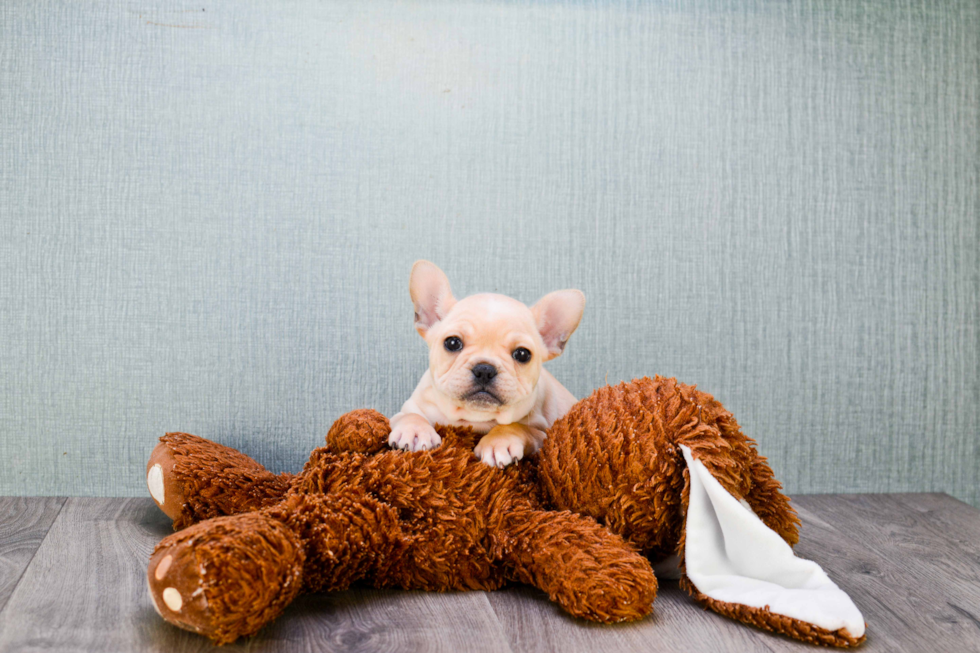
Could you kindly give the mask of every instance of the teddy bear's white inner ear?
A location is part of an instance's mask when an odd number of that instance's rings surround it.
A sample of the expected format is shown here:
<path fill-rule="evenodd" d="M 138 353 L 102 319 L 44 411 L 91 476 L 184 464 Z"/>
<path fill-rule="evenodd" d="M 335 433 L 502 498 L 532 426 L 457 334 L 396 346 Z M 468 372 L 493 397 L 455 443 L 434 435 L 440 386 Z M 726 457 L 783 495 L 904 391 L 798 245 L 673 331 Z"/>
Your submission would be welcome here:
<path fill-rule="evenodd" d="M 686 575 L 700 592 L 715 600 L 758 608 L 768 607 L 771 612 L 809 623 L 829 631 L 844 629 L 852 637 L 861 637 L 865 630 L 864 619 L 848 595 L 838 588 L 815 562 L 796 557 L 791 547 L 744 503 L 728 493 L 701 462 L 693 457 L 689 448 L 680 445 L 689 470 L 690 492 L 686 523 L 685 557 Z"/>

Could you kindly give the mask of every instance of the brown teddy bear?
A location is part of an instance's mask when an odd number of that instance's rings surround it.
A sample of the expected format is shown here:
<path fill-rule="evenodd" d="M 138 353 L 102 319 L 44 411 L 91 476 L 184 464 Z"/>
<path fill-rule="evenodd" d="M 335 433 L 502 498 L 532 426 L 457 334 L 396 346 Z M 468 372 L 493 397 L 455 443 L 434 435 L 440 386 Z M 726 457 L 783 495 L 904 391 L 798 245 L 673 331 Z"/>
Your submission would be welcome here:
<path fill-rule="evenodd" d="M 162 437 L 146 468 L 151 495 L 180 531 L 164 539 L 152 553 L 147 573 L 154 604 L 165 620 L 224 644 L 254 633 L 277 616 L 301 592 L 340 590 L 359 580 L 377 587 L 436 590 L 495 589 L 510 581 L 532 584 L 575 616 L 604 623 L 638 619 L 650 613 L 658 584 L 649 560 L 676 559 L 683 587 L 706 607 L 743 622 L 813 643 L 850 647 L 864 641 L 864 623 L 857 609 L 816 564 L 792 556 L 799 522 L 766 463 L 719 402 L 694 388 L 657 376 L 598 390 L 554 424 L 539 455 L 501 470 L 484 465 L 472 453 L 476 435 L 468 429 L 440 426 L 443 445 L 434 451 L 411 453 L 387 450 L 388 420 L 373 410 L 359 410 L 340 417 L 327 434 L 327 447 L 315 450 L 301 474 L 274 475 L 244 454 L 195 436 L 175 432 Z"/>

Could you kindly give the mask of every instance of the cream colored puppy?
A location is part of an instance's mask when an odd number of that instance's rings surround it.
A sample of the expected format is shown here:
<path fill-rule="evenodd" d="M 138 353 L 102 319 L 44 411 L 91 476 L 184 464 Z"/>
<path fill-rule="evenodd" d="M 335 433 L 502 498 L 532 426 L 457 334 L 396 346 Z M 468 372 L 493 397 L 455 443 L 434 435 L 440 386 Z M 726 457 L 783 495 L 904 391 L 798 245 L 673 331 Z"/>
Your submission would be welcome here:
<path fill-rule="evenodd" d="M 537 450 L 544 441 L 547 429 L 575 403 L 576 398 L 542 367 L 542 363 L 561 354 L 568 339 L 579 323 L 586 303 L 583 293 L 575 289 L 551 292 L 531 307 L 501 294 L 476 294 L 458 301 L 452 295 L 447 277 L 438 267 L 427 261 L 417 261 L 411 271 L 410 292 L 415 309 L 415 326 L 430 348 L 429 367 L 410 398 L 391 420 L 390 446 L 411 451 L 429 450 L 440 446 L 441 439 L 432 426 L 436 424 L 470 426 L 483 435 L 474 451 L 487 465 L 503 467 Z"/>

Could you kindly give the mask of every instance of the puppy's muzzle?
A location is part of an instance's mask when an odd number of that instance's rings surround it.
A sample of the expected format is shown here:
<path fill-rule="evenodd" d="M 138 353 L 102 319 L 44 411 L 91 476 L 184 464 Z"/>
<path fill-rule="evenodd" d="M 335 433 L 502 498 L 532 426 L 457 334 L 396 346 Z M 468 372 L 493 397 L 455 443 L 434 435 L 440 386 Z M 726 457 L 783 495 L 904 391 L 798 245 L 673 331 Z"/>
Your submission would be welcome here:
<path fill-rule="evenodd" d="M 482 387 L 489 385 L 497 375 L 497 369 L 493 365 L 486 363 L 479 363 L 471 368 L 475 384 Z"/>

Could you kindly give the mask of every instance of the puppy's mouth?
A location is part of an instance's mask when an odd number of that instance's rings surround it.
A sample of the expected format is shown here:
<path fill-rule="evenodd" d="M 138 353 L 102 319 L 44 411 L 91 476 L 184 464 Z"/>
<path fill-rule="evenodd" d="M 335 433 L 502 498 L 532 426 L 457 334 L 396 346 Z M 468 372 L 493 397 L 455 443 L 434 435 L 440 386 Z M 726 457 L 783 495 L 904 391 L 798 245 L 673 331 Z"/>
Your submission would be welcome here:
<path fill-rule="evenodd" d="M 502 405 L 504 402 L 498 397 L 490 391 L 484 388 L 480 388 L 463 397 L 465 402 L 471 404 L 481 407 L 493 407 Z"/>

